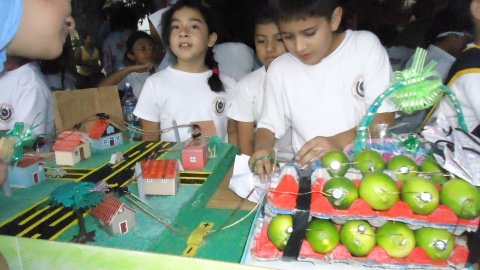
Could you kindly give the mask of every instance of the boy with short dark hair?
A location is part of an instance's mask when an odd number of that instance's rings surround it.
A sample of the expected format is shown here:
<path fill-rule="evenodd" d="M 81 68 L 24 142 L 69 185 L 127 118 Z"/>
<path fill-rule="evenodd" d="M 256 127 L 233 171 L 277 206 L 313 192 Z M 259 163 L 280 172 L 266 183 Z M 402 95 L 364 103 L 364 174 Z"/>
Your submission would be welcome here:
<path fill-rule="evenodd" d="M 272 150 L 276 138 L 280 138 L 291 126 L 293 135 L 292 140 L 297 162 L 302 166 L 322 157 L 328 150 L 341 149 L 353 141 L 356 135 L 356 129 L 371 103 L 387 88 L 391 78 L 391 68 L 387 53 L 376 36 L 369 32 L 348 30 L 344 32 L 337 31 L 342 18 L 342 10 L 337 0 L 271 0 L 270 4 L 275 11 L 277 24 L 281 32 L 284 43 L 289 53 L 282 55 L 274 61 L 268 70 L 263 110 L 255 137 L 255 151 L 249 162 L 253 171 L 263 178 L 266 172 L 271 172 Z M 394 123 L 394 108 L 392 103 L 385 101 L 373 123 Z"/>

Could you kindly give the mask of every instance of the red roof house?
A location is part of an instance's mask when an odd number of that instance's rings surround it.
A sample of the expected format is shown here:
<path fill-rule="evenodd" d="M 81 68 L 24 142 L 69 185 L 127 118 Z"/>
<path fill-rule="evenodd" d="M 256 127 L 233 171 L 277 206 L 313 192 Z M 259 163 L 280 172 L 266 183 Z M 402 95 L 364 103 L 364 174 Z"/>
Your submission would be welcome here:
<path fill-rule="evenodd" d="M 55 156 L 57 165 L 66 165 L 70 166 L 78 163 L 81 159 L 85 159 L 91 156 L 90 145 L 89 141 L 86 134 L 78 131 L 64 131 L 57 136 L 57 139 L 52 148 L 53 151 L 55 151 Z"/>
<path fill-rule="evenodd" d="M 123 143 L 122 135 L 121 134 L 121 130 L 110 122 L 104 119 L 97 119 L 89 130 L 89 136 L 92 140 L 92 147 L 96 149 L 100 149 L 101 150 L 110 148 L 119 145 Z"/>
<path fill-rule="evenodd" d="M 7 182 L 5 183 L 12 187 L 27 188 L 40 183 L 45 180 L 45 173 L 44 168 L 42 163 L 45 161 L 45 158 L 39 156 L 29 155 L 24 155 L 22 159 L 18 163 L 14 165 L 10 165 L 8 169 Z"/>
<path fill-rule="evenodd" d="M 136 223 L 135 218 L 135 211 L 129 206 L 125 204 L 119 200 L 110 195 L 106 195 L 106 200 L 101 203 L 91 210 L 90 214 L 98 220 L 100 224 L 109 234 L 114 235 L 127 233 L 129 229 L 135 227 Z"/>
<path fill-rule="evenodd" d="M 175 195 L 177 189 L 179 184 L 179 166 L 177 160 L 149 160 L 144 162 L 141 166 L 142 170 L 142 178 L 138 181 L 143 181 L 144 194 L 149 195 Z"/>

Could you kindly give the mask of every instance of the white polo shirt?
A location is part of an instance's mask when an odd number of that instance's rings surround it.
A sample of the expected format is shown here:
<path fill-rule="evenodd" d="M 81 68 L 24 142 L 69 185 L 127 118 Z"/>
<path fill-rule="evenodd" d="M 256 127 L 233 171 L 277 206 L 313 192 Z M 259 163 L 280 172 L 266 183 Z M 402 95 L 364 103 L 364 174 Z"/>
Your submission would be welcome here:
<path fill-rule="evenodd" d="M 388 56 L 383 46 L 375 35 L 366 31 L 352 31 L 348 30 L 345 34 L 345 38 L 336 50 L 326 57 L 320 63 L 313 65 L 306 65 L 294 56 L 290 54 L 285 54 L 277 58 L 270 66 L 267 73 L 264 107 L 257 127 L 268 129 L 275 133 L 276 138 L 281 138 L 290 127 L 292 127 L 294 152 L 296 152 L 307 142 L 317 136 L 333 136 L 358 126 L 368 108 L 380 94 L 384 92 L 389 84 L 392 74 Z M 391 112 L 395 110 L 393 104 L 387 99 L 377 112 Z"/>
<path fill-rule="evenodd" d="M 51 136 L 55 135 L 55 128 L 52 98 L 51 91 L 46 82 L 46 80 L 36 63 L 30 62 L 14 70 L 0 74 L 0 84 L 1 88 L 0 101 L 0 130 L 8 130 L 12 128 L 16 122 L 24 122 L 26 128 L 35 125 L 34 133 L 44 137 L 49 135 Z"/>
<path fill-rule="evenodd" d="M 180 71 L 168 66 L 167 68 L 151 76 L 146 80 L 134 112 L 135 115 L 143 119 L 154 122 L 159 122 L 162 130 L 173 126 L 171 121 L 175 120 L 177 125 L 190 124 L 191 122 L 212 120 L 215 124 L 217 134 L 221 139 L 226 139 L 227 135 L 227 119 L 226 111 L 229 106 L 234 94 L 234 89 L 236 81 L 227 76 L 220 74 L 225 90 L 224 92 L 215 93 L 210 88 L 208 84 L 208 78 L 212 75 L 211 71 L 199 73 L 192 73 Z M 185 140 L 191 137 L 190 129 L 186 128 L 179 128 L 180 140 Z M 175 136 L 174 131 L 165 132 L 161 137 L 162 141 L 175 141 Z"/>

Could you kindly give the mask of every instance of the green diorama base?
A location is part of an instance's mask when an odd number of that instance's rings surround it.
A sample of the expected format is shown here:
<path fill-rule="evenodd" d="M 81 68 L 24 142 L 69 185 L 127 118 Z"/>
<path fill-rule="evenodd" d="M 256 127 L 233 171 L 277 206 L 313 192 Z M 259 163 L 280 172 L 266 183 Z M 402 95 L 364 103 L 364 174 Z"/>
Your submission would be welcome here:
<path fill-rule="evenodd" d="M 182 232 L 182 234 L 170 230 L 133 204 L 126 197 L 119 197 L 123 202 L 133 207 L 136 212 L 136 227 L 130 228 L 128 233 L 121 235 L 111 236 L 101 229 L 95 219 L 89 215 L 86 215 L 86 231 L 96 230 L 95 241 L 87 244 L 91 246 L 97 246 L 177 255 L 181 255 L 187 246 L 187 238 L 202 222 L 209 222 L 214 224 L 213 230 L 219 229 L 223 225 L 233 223 L 249 212 L 241 210 L 231 216 L 233 210 L 206 208 L 207 203 L 225 176 L 230 170 L 238 150 L 229 144 L 217 144 L 217 158 L 210 160 L 203 171 L 212 173 L 202 185 L 181 185 L 175 196 L 147 196 L 146 200 L 149 206 L 141 204 L 164 222 Z M 204 240 L 195 257 L 232 262 L 239 262 L 248 236 L 248 232 L 253 219 L 253 215 L 246 220 L 231 228 L 212 234 Z M 45 182 L 27 189 L 13 189 L 12 197 L 7 197 L 1 192 L 0 197 L 0 228 L 18 215 L 47 201 L 50 194 L 53 190 L 67 182 L 66 180 L 58 180 L 48 179 Z M 118 151 L 125 152 L 134 147 L 138 143 L 126 143 L 115 148 L 100 152 L 94 150 L 92 157 L 73 166 L 74 168 L 95 169 L 108 163 L 111 154 Z M 50 239 L 55 241 L 68 242 L 78 233 L 78 227 L 75 221 L 62 231 Z M 164 155 L 161 159 L 179 158 L 181 147 L 175 147 L 173 151 Z M 135 182 L 127 188 L 133 195 L 138 195 Z"/>

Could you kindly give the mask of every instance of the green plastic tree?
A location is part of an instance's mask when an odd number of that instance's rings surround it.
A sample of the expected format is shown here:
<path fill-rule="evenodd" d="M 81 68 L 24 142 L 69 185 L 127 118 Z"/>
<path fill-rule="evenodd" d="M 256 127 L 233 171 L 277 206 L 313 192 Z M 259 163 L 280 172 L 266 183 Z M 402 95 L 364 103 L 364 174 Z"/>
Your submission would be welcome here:
<path fill-rule="evenodd" d="M 79 233 L 74 237 L 72 241 L 78 243 L 85 243 L 94 240 L 95 234 L 95 230 L 87 233 L 85 224 L 84 213 L 89 209 L 96 206 L 101 202 L 105 200 L 105 194 L 95 189 L 95 184 L 90 182 L 71 182 L 59 187 L 52 192 L 51 196 L 54 204 L 60 204 L 67 208 L 72 208 L 78 221 L 79 227 Z"/>

